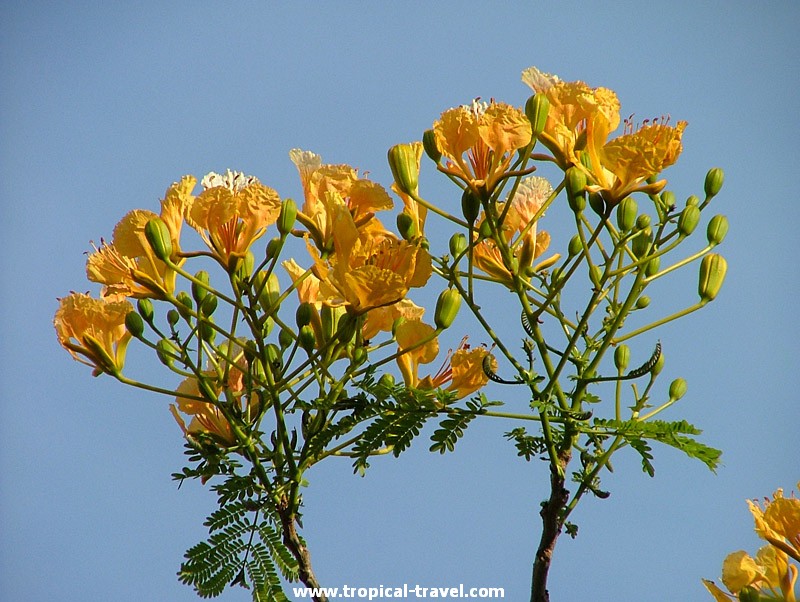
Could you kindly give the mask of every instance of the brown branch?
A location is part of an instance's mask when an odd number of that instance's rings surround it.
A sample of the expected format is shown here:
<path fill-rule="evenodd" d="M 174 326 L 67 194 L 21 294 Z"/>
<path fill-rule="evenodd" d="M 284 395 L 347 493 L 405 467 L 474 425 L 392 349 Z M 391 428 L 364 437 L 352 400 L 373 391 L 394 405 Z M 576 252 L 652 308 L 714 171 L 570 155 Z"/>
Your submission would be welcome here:
<path fill-rule="evenodd" d="M 312 569 L 310 553 L 298 535 L 296 528 L 295 514 L 287 507 L 278 509 L 282 525 L 282 536 L 284 545 L 288 548 L 298 563 L 298 578 L 307 588 L 319 590 L 320 585 Z M 313 597 L 314 602 L 328 602 L 327 597 L 321 593 Z"/>

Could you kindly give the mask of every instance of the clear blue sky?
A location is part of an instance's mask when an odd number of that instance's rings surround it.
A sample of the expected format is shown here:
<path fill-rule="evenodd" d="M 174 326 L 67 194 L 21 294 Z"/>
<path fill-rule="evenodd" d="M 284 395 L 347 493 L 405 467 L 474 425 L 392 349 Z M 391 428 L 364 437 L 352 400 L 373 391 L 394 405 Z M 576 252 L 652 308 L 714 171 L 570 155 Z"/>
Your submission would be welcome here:
<path fill-rule="evenodd" d="M 647 117 L 666 114 L 689 121 L 680 162 L 666 174 L 679 199 L 700 191 L 707 167 L 725 167 L 727 184 L 715 207 L 730 219 L 731 231 L 721 251 L 729 261 L 729 279 L 715 304 L 660 334 L 668 360 L 663 381 L 685 376 L 690 392 L 666 418 L 686 418 L 705 430 L 704 441 L 725 451 L 717 476 L 672 450 L 656 448 L 656 479 L 642 474 L 636 455 L 623 453 L 608 484 L 610 500 L 589 500 L 574 517 L 581 527 L 579 539 L 559 541 L 552 577 L 553 600 L 707 600 L 699 578 L 716 578 L 728 551 L 758 548 L 744 500 L 796 485 L 798 471 L 798 194 L 800 58 L 797 37 L 800 7 L 796 2 L 584 3 L 506 2 L 240 2 L 57 3 L 5 2 L 0 10 L 0 235 L 3 240 L 0 327 L 0 599 L 11 601 L 194 600 L 194 594 L 174 577 L 184 550 L 204 537 L 203 519 L 213 507 L 212 495 L 195 483 L 177 490 L 169 475 L 182 466 L 182 440 L 162 398 L 136 393 L 106 378 L 95 379 L 58 347 L 51 324 L 57 297 L 91 288 L 84 278 L 84 253 L 131 208 L 155 208 L 166 187 L 184 174 L 235 169 L 254 174 L 286 196 L 300 197 L 299 181 L 287 154 L 294 146 L 314 150 L 328 162 L 354 164 L 388 186 L 387 147 L 419 138 L 441 111 L 480 96 L 522 105 L 529 93 L 518 79 L 528 65 L 617 90 L 625 114 Z M 318 576 L 327 585 L 458 584 L 506 587 L 507 600 L 527 600 L 531 557 L 539 534 L 538 502 L 546 495 L 544 466 L 522 462 L 501 435 L 513 425 L 485 422 L 472 428 L 453 456 L 430 455 L 423 438 L 401 459 L 376 461 L 365 479 L 353 476 L 349 462 L 331 463 L 310 474 L 305 523 Z M 694 300 L 694 273 L 665 291 L 665 306 L 679 308 Z M 248 592 L 233 589 L 222 600 L 248 600 Z M 551 213 L 547 227 L 558 232 L 558 215 Z"/>

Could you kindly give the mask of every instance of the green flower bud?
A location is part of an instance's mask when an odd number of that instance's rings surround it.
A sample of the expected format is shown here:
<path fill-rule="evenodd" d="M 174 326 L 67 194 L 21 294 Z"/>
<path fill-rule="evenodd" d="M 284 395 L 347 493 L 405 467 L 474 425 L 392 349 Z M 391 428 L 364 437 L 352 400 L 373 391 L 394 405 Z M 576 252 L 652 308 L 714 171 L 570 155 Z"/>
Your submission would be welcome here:
<path fill-rule="evenodd" d="M 651 301 L 649 297 L 650 296 L 643 295 L 637 299 L 635 306 L 638 309 L 643 309 L 649 306 L 649 305 Z"/>
<path fill-rule="evenodd" d="M 357 366 L 361 365 L 366 361 L 368 356 L 367 349 L 363 346 L 359 346 L 354 348 L 351 357 L 352 363 Z"/>
<path fill-rule="evenodd" d="M 645 276 L 649 277 L 659 272 L 660 265 L 660 257 L 654 257 L 645 265 Z"/>
<path fill-rule="evenodd" d="M 484 219 L 481 223 L 479 229 L 479 234 L 481 238 L 492 238 L 492 233 L 490 224 L 488 220 Z"/>
<path fill-rule="evenodd" d="M 726 216 L 722 215 L 715 215 L 710 221 L 707 228 L 707 237 L 709 244 L 716 245 L 720 244 L 724 239 L 728 231 L 729 225 Z"/>
<path fill-rule="evenodd" d="M 392 336 L 394 337 L 396 336 L 397 328 L 406 321 L 405 317 L 400 316 L 393 321 L 391 331 Z"/>
<path fill-rule="evenodd" d="M 621 344 L 615 349 L 614 358 L 615 366 L 619 372 L 624 372 L 627 368 L 629 364 L 630 358 L 630 349 L 626 344 Z"/>
<path fill-rule="evenodd" d="M 280 350 L 277 345 L 271 343 L 266 346 L 264 352 L 266 360 L 269 366 L 274 367 L 279 367 L 282 363 L 282 356 Z"/>
<path fill-rule="evenodd" d="M 255 260 L 253 253 L 249 251 L 245 255 L 245 256 L 236 260 L 235 269 L 235 275 L 239 280 L 243 281 L 250 277 L 254 268 Z"/>
<path fill-rule="evenodd" d="M 738 598 L 739 602 L 760 602 L 767 599 L 763 598 L 758 590 L 751 586 L 747 586 L 739 591 Z"/>
<path fill-rule="evenodd" d="M 585 172 L 579 168 L 575 167 L 570 167 L 566 173 L 566 185 L 568 196 L 568 202 L 570 207 L 574 212 L 578 213 L 584 210 L 586 205 L 585 196 L 585 190 L 587 181 Z"/>
<path fill-rule="evenodd" d="M 283 201 L 280 213 L 276 224 L 279 232 L 283 235 L 288 235 L 291 231 L 295 222 L 298 210 L 295 201 L 290 198 Z"/>
<path fill-rule="evenodd" d="M 617 223 L 620 230 L 624 232 L 631 230 L 636 222 L 638 210 L 638 206 L 634 198 L 628 196 L 617 207 Z"/>
<path fill-rule="evenodd" d="M 194 299 L 199 305 L 208 292 L 208 288 L 210 281 L 209 273 L 204 270 L 200 270 L 195 275 L 195 279 L 206 286 L 201 285 L 196 282 L 192 282 L 191 287 L 192 295 Z"/>
<path fill-rule="evenodd" d="M 404 240 L 411 241 L 418 236 L 417 229 L 413 217 L 403 211 L 397 215 L 396 222 L 398 231 Z"/>
<path fill-rule="evenodd" d="M 266 246 L 265 255 L 267 260 L 271 260 L 275 258 L 279 253 L 282 246 L 282 241 L 280 237 L 277 237 L 270 240 Z"/>
<path fill-rule="evenodd" d="M 434 323 L 438 329 L 445 329 L 451 326 L 460 308 L 461 300 L 461 296 L 457 289 L 447 288 L 438 297 L 435 310 Z"/>
<path fill-rule="evenodd" d="M 395 183 L 400 191 L 412 196 L 416 196 L 418 192 L 418 179 L 419 175 L 418 158 L 415 148 L 410 144 L 398 144 L 389 148 L 388 155 L 388 160 Z"/>
<path fill-rule="evenodd" d="M 705 256 L 701 262 L 699 279 L 698 292 L 702 302 L 705 303 L 715 299 L 724 281 L 727 269 L 727 261 L 720 255 L 711 253 Z"/>
<path fill-rule="evenodd" d="M 576 256 L 581 253 L 583 249 L 583 245 L 581 239 L 579 235 L 574 235 L 570 240 L 568 246 L 568 256 L 572 257 Z"/>
<path fill-rule="evenodd" d="M 650 215 L 646 214 L 642 214 L 637 217 L 635 226 L 637 230 L 644 230 L 650 227 L 651 223 L 651 219 Z"/>
<path fill-rule="evenodd" d="M 590 193 L 588 196 L 589 204 L 592 209 L 598 216 L 602 217 L 606 216 L 605 212 L 606 210 L 605 206 L 605 202 L 600 194 L 596 193 Z"/>
<path fill-rule="evenodd" d="M 662 203 L 664 207 L 669 208 L 675 207 L 676 203 L 676 197 L 673 191 L 668 190 L 662 192 L 660 196 Z"/>
<path fill-rule="evenodd" d="M 316 343 L 316 338 L 313 330 L 310 326 L 306 325 L 300 328 L 298 336 L 299 345 L 310 355 L 314 350 Z"/>
<path fill-rule="evenodd" d="M 296 311 L 296 321 L 297 325 L 301 328 L 307 325 L 311 322 L 314 311 L 314 306 L 310 303 L 304 302 L 300 303 Z"/>
<path fill-rule="evenodd" d="M 154 316 L 154 309 L 151 301 L 147 298 L 142 298 L 137 301 L 137 310 L 144 320 L 146 322 L 150 324 L 152 323 Z"/>
<path fill-rule="evenodd" d="M 173 365 L 176 358 L 180 357 L 180 351 L 174 343 L 168 339 L 162 338 L 156 345 L 156 350 L 158 358 L 163 364 L 169 367 Z"/>
<path fill-rule="evenodd" d="M 528 99 L 525 105 L 525 112 L 531 124 L 533 136 L 537 136 L 544 131 L 550 106 L 550 102 L 544 94 L 535 94 Z"/>
<path fill-rule="evenodd" d="M 687 390 L 688 386 L 686 380 L 682 378 L 678 378 L 673 380 L 669 388 L 669 393 L 670 401 L 676 401 L 682 398 L 685 394 Z"/>
<path fill-rule="evenodd" d="M 199 307 L 199 310 L 204 316 L 208 317 L 212 315 L 215 311 L 218 305 L 218 300 L 216 295 L 212 294 L 208 294 L 203 300 Z"/>
<path fill-rule="evenodd" d="M 589 276 L 591 281 L 595 288 L 600 289 L 602 286 L 602 269 L 596 265 L 591 265 L 589 272 Z"/>
<path fill-rule="evenodd" d="M 677 225 L 679 234 L 683 236 L 689 236 L 694 231 L 698 224 L 701 216 L 701 213 L 699 207 L 695 205 L 687 205 L 680 215 Z"/>
<path fill-rule="evenodd" d="M 462 207 L 462 213 L 464 217 L 469 224 L 474 224 L 479 214 L 481 205 L 480 200 L 470 188 L 466 188 L 463 193 L 461 201 Z"/>
<path fill-rule="evenodd" d="M 665 364 L 665 357 L 663 353 L 661 353 L 658 358 L 658 359 L 653 367 L 650 372 L 652 377 L 653 378 L 657 377 L 662 371 Z"/>
<path fill-rule="evenodd" d="M 686 206 L 697 206 L 701 203 L 699 197 L 692 195 L 687 198 L 686 202 Z"/>
<path fill-rule="evenodd" d="M 213 326 L 213 318 L 210 317 L 198 323 L 198 331 L 201 339 L 209 343 L 213 342 L 216 336 L 216 331 Z"/>
<path fill-rule="evenodd" d="M 631 242 L 632 251 L 637 258 L 643 258 L 650 250 L 652 239 L 652 232 L 649 227 L 642 230 L 635 236 L 633 238 Z"/>
<path fill-rule="evenodd" d="M 293 342 L 294 338 L 290 330 L 285 328 L 281 328 L 278 337 L 279 344 L 282 349 L 288 348 Z"/>
<path fill-rule="evenodd" d="M 145 236 L 155 255 L 159 260 L 166 261 L 171 257 L 173 250 L 171 236 L 168 227 L 161 218 L 157 217 L 149 220 L 144 228 Z"/>
<path fill-rule="evenodd" d="M 170 309 L 167 313 L 167 319 L 169 326 L 173 327 L 179 322 L 180 318 L 180 313 L 174 309 Z"/>
<path fill-rule="evenodd" d="M 456 233 L 450 238 L 449 243 L 449 249 L 451 254 L 454 259 L 462 255 L 466 251 L 467 247 L 467 240 L 466 236 L 462 233 Z"/>
<path fill-rule="evenodd" d="M 441 158 L 442 154 L 438 147 L 434 131 L 430 129 L 424 132 L 422 141 L 425 152 L 434 162 L 438 164 Z"/>
<path fill-rule="evenodd" d="M 704 189 L 707 200 L 717 195 L 721 190 L 724 180 L 724 171 L 720 168 L 712 168 L 707 173 L 704 184 Z"/>
<path fill-rule="evenodd" d="M 189 310 L 193 310 L 193 302 L 190 296 L 185 291 L 181 291 L 176 295 L 176 299 L 179 303 L 177 309 L 180 314 L 184 319 L 188 321 L 190 319 L 191 315 Z"/>
<path fill-rule="evenodd" d="M 395 379 L 393 375 L 389 373 L 384 373 L 378 381 L 378 385 L 383 387 L 387 389 L 392 389 L 395 384 Z"/>
<path fill-rule="evenodd" d="M 144 322 L 139 314 L 135 311 L 129 311 L 125 318 L 125 324 L 126 328 L 131 335 L 136 338 L 140 338 L 143 336 L 144 328 Z"/>
<path fill-rule="evenodd" d="M 343 313 L 339 319 L 336 332 L 339 343 L 348 343 L 354 339 L 358 326 L 358 318 L 350 313 Z"/>

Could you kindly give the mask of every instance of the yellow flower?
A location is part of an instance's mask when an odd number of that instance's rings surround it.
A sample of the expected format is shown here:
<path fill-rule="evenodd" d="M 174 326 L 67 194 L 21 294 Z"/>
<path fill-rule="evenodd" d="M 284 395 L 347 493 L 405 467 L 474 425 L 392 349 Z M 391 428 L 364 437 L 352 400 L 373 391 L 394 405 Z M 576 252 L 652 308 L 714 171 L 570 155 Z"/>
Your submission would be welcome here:
<path fill-rule="evenodd" d="M 490 356 L 490 365 L 493 371 L 497 369 L 496 361 L 487 348 L 483 346 L 471 349 L 467 343 L 465 336 L 456 352 L 450 352 L 439 372 L 433 376 L 426 377 L 418 384 L 418 388 L 425 389 L 442 388 L 446 383 L 445 391 L 456 392 L 456 399 L 461 399 L 475 392 L 487 384 L 488 377 L 483 369 L 483 363 L 486 356 Z"/>
<path fill-rule="evenodd" d="M 362 328 L 362 337 L 366 340 L 372 339 L 380 332 L 390 332 L 396 320 L 402 318 L 406 320 L 420 320 L 425 312 L 424 308 L 417 306 L 414 302 L 409 299 L 402 299 L 396 303 L 386 306 L 373 309 L 367 313 Z"/>
<path fill-rule="evenodd" d="M 772 501 L 766 500 L 763 508 L 748 499 L 748 504 L 754 519 L 756 533 L 763 539 L 790 554 L 796 560 L 800 561 L 800 499 L 794 498 L 784 498 L 782 489 L 778 489 L 774 494 Z"/>
<path fill-rule="evenodd" d="M 418 320 L 407 320 L 400 323 L 395 330 L 395 337 L 400 354 L 396 360 L 405 384 L 408 388 L 417 388 L 420 382 L 419 373 L 419 366 L 433 361 L 439 353 L 438 339 L 434 336 L 436 331 L 433 327 Z"/>
<path fill-rule="evenodd" d="M 318 249 L 323 253 L 330 250 L 332 244 L 334 227 L 334 213 L 338 204 L 344 203 L 359 229 L 374 232 L 384 231 L 383 226 L 374 217 L 375 211 L 392 209 L 394 202 L 382 186 L 365 178 L 359 178 L 356 170 L 348 165 L 331 165 L 323 164 L 320 156 L 312 152 L 293 148 L 290 152 L 290 158 L 295 164 L 299 172 L 304 194 L 304 204 L 298 214 L 298 220 L 305 226 Z"/>
<path fill-rule="evenodd" d="M 59 300 L 59 306 L 54 318 L 54 324 L 59 342 L 76 360 L 87 365 L 94 367 L 93 375 L 97 376 L 102 373 L 117 374 L 123 369 L 126 348 L 131 336 L 125 326 L 125 317 L 133 308 L 128 301 L 111 301 L 103 299 L 95 299 L 85 294 L 73 293 Z"/>
<path fill-rule="evenodd" d="M 516 151 L 529 145 L 532 135 L 530 123 L 523 111 L 504 103 L 491 102 L 487 104 L 476 99 L 470 106 L 462 106 L 445 111 L 433 127 L 435 137 L 438 148 L 449 160 L 440 170 L 462 180 L 476 192 L 483 191 L 490 195 L 514 159 Z"/>
<path fill-rule="evenodd" d="M 722 581 L 731 593 L 738 593 L 744 588 L 760 581 L 763 577 L 759 568 L 755 561 L 747 552 L 742 550 L 732 553 L 727 556 L 723 562 L 722 573 Z"/>
<path fill-rule="evenodd" d="M 144 229 L 148 221 L 159 216 L 148 210 L 134 210 L 125 215 L 114 229 L 112 243 L 104 243 L 88 257 L 86 269 L 89 280 L 103 284 L 102 296 L 159 297 L 174 292 L 176 273 L 162 261 L 156 258 L 144 234 Z M 172 259 L 178 266 L 185 260 L 177 255 L 180 250 L 180 236 L 185 208 L 193 201 L 192 192 L 197 180 L 191 176 L 184 176 L 181 181 L 172 185 L 161 202 L 161 218 L 169 230 L 175 255 Z"/>
<path fill-rule="evenodd" d="M 413 230 L 417 236 L 424 236 L 424 227 L 428 212 L 427 208 L 421 205 L 409 195 L 401 190 L 394 182 L 390 188 L 400 197 L 404 204 L 404 208 L 403 212 L 411 217 Z M 418 141 L 410 144 L 411 147 L 416 156 L 416 161 L 417 173 L 419 171 L 423 147 L 422 143 Z"/>
<path fill-rule="evenodd" d="M 228 170 L 224 175 L 210 173 L 201 181 L 204 191 L 193 200 L 186 212 L 186 222 L 195 229 L 210 249 L 215 258 L 227 269 L 233 268 L 238 260 L 244 258 L 253 242 L 263 235 L 268 227 L 276 221 L 281 209 L 281 199 L 276 191 L 260 183 L 256 178 Z"/>

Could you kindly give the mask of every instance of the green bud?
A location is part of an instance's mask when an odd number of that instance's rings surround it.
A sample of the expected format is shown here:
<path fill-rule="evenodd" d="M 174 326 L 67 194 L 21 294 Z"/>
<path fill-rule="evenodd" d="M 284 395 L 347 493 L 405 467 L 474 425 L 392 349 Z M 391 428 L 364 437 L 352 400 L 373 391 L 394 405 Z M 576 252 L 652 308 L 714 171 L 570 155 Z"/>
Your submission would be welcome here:
<path fill-rule="evenodd" d="M 660 257 L 654 257 L 645 265 L 645 276 L 649 277 L 659 272 L 660 265 Z"/>
<path fill-rule="evenodd" d="M 709 244 L 716 245 L 721 243 L 724 239 L 728 231 L 729 225 L 726 216 L 722 215 L 715 215 L 710 221 L 707 228 L 707 237 Z"/>
<path fill-rule="evenodd" d="M 294 225 L 298 210 L 295 201 L 290 198 L 283 201 L 280 213 L 276 224 L 278 230 L 282 235 L 286 235 L 290 233 Z"/>
<path fill-rule="evenodd" d="M 651 216 L 647 214 L 643 214 L 638 216 L 636 220 L 635 226 L 637 230 L 644 230 L 650 227 L 651 223 Z"/>
<path fill-rule="evenodd" d="M 142 298 L 137 301 L 137 312 L 141 315 L 145 322 L 152 323 L 154 316 L 154 309 L 151 301 L 147 298 Z"/>
<path fill-rule="evenodd" d="M 571 257 L 576 256 L 581 253 L 583 249 L 583 245 L 581 239 L 579 235 L 574 235 L 570 240 L 568 246 L 568 255 Z"/>
<path fill-rule="evenodd" d="M 577 167 L 570 167 L 566 173 L 566 185 L 568 196 L 568 202 L 570 207 L 574 212 L 579 213 L 585 209 L 585 191 L 587 180 L 585 172 Z"/>
<path fill-rule="evenodd" d="M 491 238 L 492 234 L 491 227 L 488 219 L 484 219 L 481 223 L 479 229 L 479 234 L 481 238 Z"/>
<path fill-rule="evenodd" d="M 278 339 L 281 349 L 285 349 L 289 347 L 293 342 L 294 338 L 290 330 L 282 327 L 278 335 Z"/>
<path fill-rule="evenodd" d="M 171 236 L 168 227 L 161 218 L 157 217 L 149 220 L 144 228 L 145 236 L 153 251 L 156 257 L 162 261 L 166 261 L 171 257 L 173 250 Z"/>
<path fill-rule="evenodd" d="M 592 209 L 597 215 L 601 217 L 605 217 L 606 213 L 605 202 L 602 197 L 599 193 L 590 193 L 588 197 L 589 199 L 589 204 Z"/>
<path fill-rule="evenodd" d="M 470 188 L 466 188 L 463 193 L 461 201 L 462 207 L 462 213 L 464 217 L 469 224 L 474 224 L 479 214 L 481 205 L 480 200 Z"/>
<path fill-rule="evenodd" d="M 438 147 L 434 130 L 430 129 L 423 132 L 423 147 L 426 153 L 434 162 L 438 164 L 441 158 L 442 154 Z"/>
<path fill-rule="evenodd" d="M 208 288 L 210 281 L 209 273 L 204 270 L 200 270 L 195 275 L 195 279 L 206 286 L 201 285 L 196 282 L 192 282 L 191 287 L 192 295 L 194 299 L 199 305 L 208 292 Z"/>
<path fill-rule="evenodd" d="M 667 190 L 662 192 L 660 196 L 662 203 L 665 208 L 673 208 L 676 204 L 676 197 L 674 192 L 670 190 Z"/>
<path fill-rule="evenodd" d="M 438 329 L 445 329 L 451 326 L 460 308 L 461 300 L 461 296 L 457 289 L 447 288 L 438 297 L 435 310 L 434 323 Z"/>
<path fill-rule="evenodd" d="M 697 206 L 701 203 L 699 197 L 692 195 L 687 198 L 686 202 L 686 206 Z"/>
<path fill-rule="evenodd" d="M 467 248 L 467 240 L 466 236 L 462 233 L 456 233 L 450 238 L 449 243 L 449 249 L 451 254 L 454 259 L 460 256 L 464 253 Z"/>
<path fill-rule="evenodd" d="M 354 339 L 358 326 L 358 317 L 347 313 L 343 313 L 339 319 L 336 332 L 339 343 L 348 343 Z"/>
<path fill-rule="evenodd" d="M 176 299 L 179 303 L 177 309 L 180 314 L 184 319 L 188 321 L 190 319 L 191 315 L 188 310 L 193 310 L 193 302 L 190 296 L 185 291 L 181 291 L 176 295 Z"/>
<path fill-rule="evenodd" d="M 144 323 L 141 316 L 135 311 L 129 311 L 125 318 L 125 324 L 126 328 L 131 335 L 136 338 L 140 338 L 143 336 L 144 328 Z"/>
<path fill-rule="evenodd" d="M 367 349 L 363 346 L 359 346 L 354 348 L 351 357 L 352 363 L 357 366 L 361 365 L 366 361 L 368 356 Z"/>
<path fill-rule="evenodd" d="M 544 94 L 535 94 L 528 99 L 525 105 L 525 112 L 531 124 L 533 136 L 537 136 L 544 131 L 550 106 L 550 102 Z"/>
<path fill-rule="evenodd" d="M 218 305 L 218 300 L 216 295 L 212 294 L 207 294 L 200 305 L 199 310 L 203 315 L 207 317 L 212 315 L 215 311 Z"/>
<path fill-rule="evenodd" d="M 169 326 L 173 327 L 179 322 L 180 318 L 180 313 L 174 309 L 170 309 L 167 313 L 167 319 Z"/>
<path fill-rule="evenodd" d="M 767 600 L 762 597 L 759 591 L 753 587 L 747 586 L 739 591 L 738 598 L 739 602 L 761 602 L 761 600 Z"/>
<path fill-rule="evenodd" d="M 649 252 L 652 240 L 652 232 L 649 227 L 642 230 L 635 236 L 633 238 L 631 242 L 632 251 L 637 258 L 642 258 Z"/>
<path fill-rule="evenodd" d="M 266 345 L 264 350 L 265 358 L 267 362 L 270 367 L 279 367 L 282 363 L 282 356 L 280 350 L 277 345 L 271 343 Z"/>
<path fill-rule="evenodd" d="M 701 262 L 699 279 L 698 292 L 702 302 L 705 303 L 715 299 L 725 279 L 727 268 L 727 261 L 720 255 L 712 253 L 705 256 Z"/>
<path fill-rule="evenodd" d="M 626 344 L 621 344 L 615 349 L 614 358 L 615 366 L 619 372 L 624 372 L 627 368 L 629 364 L 630 358 L 630 349 Z"/>
<path fill-rule="evenodd" d="M 166 366 L 171 367 L 174 363 L 176 357 L 180 357 L 180 351 L 174 343 L 168 339 L 162 338 L 156 345 L 156 350 L 159 360 Z"/>
<path fill-rule="evenodd" d="M 304 302 L 300 303 L 296 311 L 296 322 L 299 328 L 308 325 L 311 321 L 313 316 L 314 310 L 314 306 L 310 303 Z"/>
<path fill-rule="evenodd" d="M 643 295 L 637 299 L 635 306 L 638 309 L 643 309 L 649 306 L 649 305 L 651 301 L 649 297 L 650 296 Z"/>
<path fill-rule="evenodd" d="M 275 258 L 279 253 L 282 245 L 282 241 L 280 237 L 276 237 L 269 241 L 266 247 L 265 255 L 267 260 L 271 260 Z"/>
<path fill-rule="evenodd" d="M 395 384 L 395 379 L 393 375 L 389 373 L 384 373 L 378 381 L 378 385 L 383 387 L 389 389 L 393 388 Z"/>
<path fill-rule="evenodd" d="M 198 331 L 201 339 L 209 343 L 213 342 L 216 336 L 216 331 L 213 326 L 213 318 L 210 317 L 198 323 Z"/>
<path fill-rule="evenodd" d="M 255 263 L 255 259 L 252 252 L 248 251 L 243 258 L 237 260 L 235 269 L 236 271 L 235 275 L 241 280 L 243 281 L 250 277 L 253 271 Z"/>
<path fill-rule="evenodd" d="M 706 198 L 709 199 L 717 195 L 721 190 L 724 180 L 724 171 L 720 168 L 713 168 L 708 171 L 705 179 L 704 188 Z"/>
<path fill-rule="evenodd" d="M 409 214 L 402 212 L 397 215 L 396 222 L 398 231 L 404 240 L 410 241 L 417 237 L 418 233 L 414 220 Z"/>
<path fill-rule="evenodd" d="M 402 316 L 400 316 L 394 320 L 392 324 L 391 333 L 393 337 L 396 337 L 397 330 L 401 324 L 402 325 L 406 320 L 406 318 Z"/>
<path fill-rule="evenodd" d="M 316 343 L 315 335 L 313 330 L 310 326 L 306 325 L 300 328 L 298 336 L 299 345 L 310 355 L 314 350 Z"/>
<path fill-rule="evenodd" d="M 685 394 L 687 390 L 688 386 L 686 380 L 682 378 L 678 378 L 673 380 L 669 388 L 669 393 L 670 401 L 675 401 L 681 399 Z"/>
<path fill-rule="evenodd" d="M 628 196 L 617 207 L 617 223 L 620 230 L 624 232 L 631 230 L 636 222 L 638 210 L 638 206 L 634 198 Z"/>
<path fill-rule="evenodd" d="M 663 352 L 659 355 L 658 359 L 653 367 L 650 372 L 652 377 L 653 378 L 657 377 L 662 371 L 665 364 L 665 357 Z"/>
<path fill-rule="evenodd" d="M 678 232 L 683 236 L 689 236 L 694 231 L 698 224 L 701 216 L 701 213 L 699 207 L 695 205 L 687 205 L 681 213 L 677 224 Z"/>
<path fill-rule="evenodd" d="M 388 155 L 388 160 L 395 183 L 400 191 L 412 196 L 418 195 L 418 179 L 419 175 L 418 156 L 415 147 L 410 144 L 398 144 L 389 148 Z"/>
<path fill-rule="evenodd" d="M 591 265 L 589 272 L 589 276 L 591 281 L 595 288 L 600 289 L 602 285 L 602 271 L 600 267 L 596 265 Z"/>

